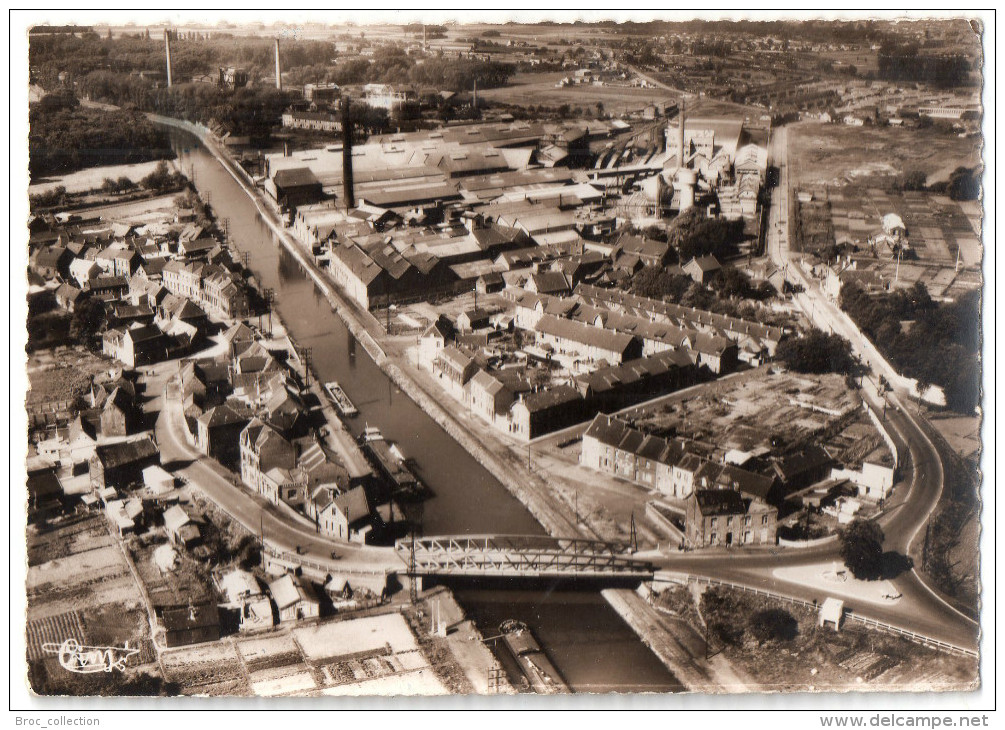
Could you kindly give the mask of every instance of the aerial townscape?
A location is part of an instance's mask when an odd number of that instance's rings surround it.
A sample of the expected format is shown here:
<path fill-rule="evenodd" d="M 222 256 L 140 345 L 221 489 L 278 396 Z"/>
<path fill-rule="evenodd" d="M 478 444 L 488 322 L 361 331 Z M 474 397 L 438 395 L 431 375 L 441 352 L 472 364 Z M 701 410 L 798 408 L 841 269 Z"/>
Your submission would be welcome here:
<path fill-rule="evenodd" d="M 969 691 L 980 685 L 982 330 L 982 26 L 968 19 L 562 21 L 541 22 L 309 23 L 39 24 L 28 29 L 28 165 L 27 276 L 26 616 L 24 677 L 33 694 L 247 697 L 543 694 Z"/>

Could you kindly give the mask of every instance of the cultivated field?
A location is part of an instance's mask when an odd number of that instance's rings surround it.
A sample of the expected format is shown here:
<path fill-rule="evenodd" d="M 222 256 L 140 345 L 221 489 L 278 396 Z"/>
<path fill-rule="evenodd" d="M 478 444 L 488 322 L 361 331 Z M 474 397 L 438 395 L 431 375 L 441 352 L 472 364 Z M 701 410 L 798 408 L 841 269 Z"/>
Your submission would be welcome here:
<path fill-rule="evenodd" d="M 919 169 L 927 174 L 929 184 L 946 179 L 957 166 L 975 166 L 979 161 L 979 141 L 971 138 L 962 138 L 930 130 L 878 127 L 860 127 L 814 122 L 803 122 L 789 126 L 788 134 L 791 184 L 795 189 L 825 185 L 846 185 L 858 178 L 876 175 L 891 175 Z"/>
<path fill-rule="evenodd" d="M 104 515 L 92 515 L 43 532 L 32 530 L 27 537 L 29 564 L 27 580 L 27 652 L 35 690 L 59 694 L 116 694 L 115 686 L 137 679 L 140 674 L 157 676 L 156 653 L 150 638 L 149 620 L 139 590 L 120 549 L 106 527 Z M 69 638 L 77 639 L 82 645 L 108 646 L 140 648 L 140 653 L 129 658 L 125 675 L 106 676 L 108 686 L 98 686 L 83 675 L 71 674 L 59 665 L 56 656 L 42 652 L 42 645 L 47 642 L 58 644 Z"/>

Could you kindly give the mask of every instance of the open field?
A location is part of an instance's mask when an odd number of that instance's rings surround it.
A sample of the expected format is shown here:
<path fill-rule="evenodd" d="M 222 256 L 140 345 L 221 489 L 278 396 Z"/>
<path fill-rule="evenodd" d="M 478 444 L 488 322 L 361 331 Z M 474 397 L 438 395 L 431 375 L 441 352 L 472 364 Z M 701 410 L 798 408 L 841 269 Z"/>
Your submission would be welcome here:
<path fill-rule="evenodd" d="M 63 186 L 68 193 L 84 192 L 99 189 L 106 178 L 116 180 L 123 175 L 138 184 L 142 178 L 154 171 L 160 161 L 152 161 L 142 163 L 123 165 L 113 165 L 90 168 L 60 176 L 50 176 L 30 185 L 28 189 L 29 196 L 46 192 L 58 186 Z"/>
<path fill-rule="evenodd" d="M 557 88 L 555 84 L 570 73 L 563 72 L 547 73 L 517 73 L 507 86 L 483 91 L 479 90 L 479 96 L 496 102 L 523 105 L 541 105 L 556 107 L 565 104 L 595 109 L 597 102 L 603 102 L 604 112 L 615 116 L 642 109 L 655 102 L 677 100 L 673 92 L 660 89 L 646 89 L 627 86 L 597 86 L 586 84 Z"/>
<path fill-rule="evenodd" d="M 971 138 L 964 139 L 932 130 L 878 127 L 854 127 L 816 122 L 802 122 L 788 127 L 791 185 L 795 188 L 829 185 L 844 185 L 858 177 L 880 174 L 896 174 L 919 169 L 927 174 L 929 184 L 947 178 L 957 166 L 975 166 L 979 161 L 979 141 Z"/>

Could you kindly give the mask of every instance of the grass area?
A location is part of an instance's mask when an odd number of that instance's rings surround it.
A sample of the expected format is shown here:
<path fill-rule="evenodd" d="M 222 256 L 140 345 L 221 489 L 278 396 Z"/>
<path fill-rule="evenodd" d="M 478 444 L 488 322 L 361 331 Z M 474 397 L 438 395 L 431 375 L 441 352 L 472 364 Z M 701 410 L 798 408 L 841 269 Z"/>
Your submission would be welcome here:
<path fill-rule="evenodd" d="M 895 175 L 911 170 L 921 170 L 927 175 L 928 183 L 948 179 L 949 173 L 959 166 L 974 167 L 980 160 L 980 141 L 972 138 L 961 138 L 931 129 L 926 130 L 880 127 L 851 127 L 846 125 L 803 122 L 788 127 L 791 185 L 796 189 L 815 186 L 846 184 L 850 179 L 872 175 Z"/>
<path fill-rule="evenodd" d="M 880 691 L 965 690 L 975 688 L 978 681 L 977 659 L 946 654 L 911 642 L 901 637 L 887 635 L 850 624 L 843 624 L 839 632 L 818 626 L 816 612 L 806 608 L 724 587 L 707 588 L 696 605 L 709 629 L 711 648 L 760 682 L 759 689 L 769 691 L 812 691 L 869 690 Z M 666 599 L 671 607 L 686 601 L 687 595 L 679 590 Z M 696 625 L 701 633 L 705 633 L 705 625 Z"/>
<path fill-rule="evenodd" d="M 595 86 L 591 84 L 583 84 L 559 88 L 555 84 L 572 72 L 553 72 L 548 73 L 519 73 L 514 75 L 507 86 L 478 92 L 479 97 L 501 103 L 555 107 L 565 104 L 596 110 L 596 104 L 601 101 L 605 113 L 617 116 L 628 112 L 641 110 L 648 105 L 661 101 L 676 100 L 676 94 L 662 89 L 648 89 L 626 86 Z"/>

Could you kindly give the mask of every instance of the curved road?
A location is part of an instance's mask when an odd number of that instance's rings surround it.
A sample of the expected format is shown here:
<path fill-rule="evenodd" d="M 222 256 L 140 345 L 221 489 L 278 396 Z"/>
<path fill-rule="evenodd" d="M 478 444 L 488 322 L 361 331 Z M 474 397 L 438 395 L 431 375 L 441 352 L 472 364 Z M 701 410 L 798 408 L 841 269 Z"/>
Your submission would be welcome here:
<path fill-rule="evenodd" d="M 884 547 L 920 562 L 921 542 L 919 538 L 943 491 L 944 475 L 941 455 L 926 431 L 931 426 L 906 411 L 895 394 L 890 394 L 884 421 L 900 448 L 902 473 L 907 477 L 899 484 L 880 519 L 886 538 Z M 883 373 L 891 383 L 888 365 L 847 318 L 805 275 L 788 257 L 788 243 L 791 227 L 787 127 L 773 130 L 769 153 L 779 172 L 779 184 L 774 190 L 769 217 L 767 251 L 775 263 L 785 271 L 788 278 L 806 289 L 801 304 L 819 328 L 840 333 L 850 341 L 855 352 L 872 371 L 875 378 Z M 957 610 L 925 583 L 915 570 L 911 569 L 892 580 L 902 597 L 896 604 L 884 606 L 846 601 L 856 612 L 968 648 L 978 648 L 979 624 Z M 821 591 L 778 580 L 770 574 L 775 568 L 839 560 L 836 542 L 822 547 L 795 552 L 791 549 L 760 553 L 735 551 L 727 557 L 720 555 L 668 557 L 660 563 L 671 569 L 691 572 L 773 590 L 808 600 L 819 599 Z"/>
<path fill-rule="evenodd" d="M 342 542 L 317 533 L 311 521 L 291 509 L 274 506 L 235 481 L 232 473 L 188 445 L 184 432 L 184 418 L 179 399 L 166 396 L 155 427 L 162 463 L 182 462 L 187 464 L 173 471 L 201 490 L 205 495 L 253 534 L 263 531 L 266 543 L 277 549 L 293 553 L 300 547 L 303 556 L 337 571 L 384 573 L 387 569 L 399 570 L 404 567 L 392 549 Z M 176 384 L 169 384 L 168 389 L 176 388 Z M 331 559 L 334 551 L 338 559 Z"/>

